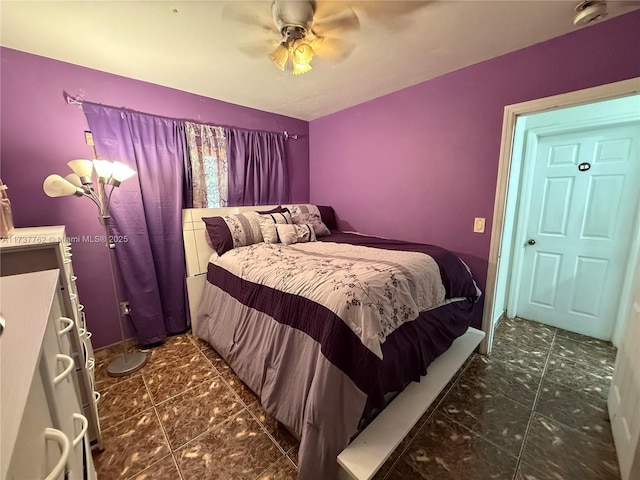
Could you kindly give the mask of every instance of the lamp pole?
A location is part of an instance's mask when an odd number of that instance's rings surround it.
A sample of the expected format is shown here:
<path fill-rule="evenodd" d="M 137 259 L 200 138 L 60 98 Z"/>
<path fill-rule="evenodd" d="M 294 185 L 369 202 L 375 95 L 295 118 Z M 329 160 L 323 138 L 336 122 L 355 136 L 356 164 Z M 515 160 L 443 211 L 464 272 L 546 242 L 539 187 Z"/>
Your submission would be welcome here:
<path fill-rule="evenodd" d="M 116 263 L 114 259 L 116 244 L 111 235 L 109 226 L 110 216 L 108 213 L 101 216 L 101 223 L 103 224 L 105 232 L 105 242 L 107 247 L 116 307 L 121 336 L 121 340 L 123 351 L 123 355 L 116 358 L 109 363 L 107 369 L 108 374 L 112 376 L 123 376 L 136 371 L 143 367 L 146 362 L 146 355 L 142 352 L 133 352 L 129 355 L 128 348 L 128 343 L 125 336 L 123 321 L 123 317 L 125 313 L 122 309 L 122 303 L 120 302 L 117 278 L 119 278 Z"/>
<path fill-rule="evenodd" d="M 50 175 L 44 180 L 43 188 L 46 194 L 51 197 L 57 197 L 74 195 L 88 198 L 96 204 L 99 210 L 99 219 L 105 231 L 105 241 L 108 251 L 110 268 L 115 298 L 123 351 L 123 355 L 117 357 L 110 362 L 107 368 L 108 374 L 112 376 L 123 376 L 138 370 L 146 363 L 146 355 L 141 351 L 129 353 L 122 318 L 125 313 L 122 309 L 119 297 L 117 263 L 114 259 L 116 243 L 111 235 L 110 226 L 110 198 L 114 188 L 119 187 L 121 182 L 135 174 L 134 170 L 119 162 L 111 162 L 104 160 L 93 160 L 79 159 L 68 162 L 69 167 L 75 172 L 63 179 L 60 175 Z M 92 186 L 93 182 L 92 177 L 94 170 L 97 178 L 97 194 Z M 108 185 L 112 188 L 107 192 L 105 186 Z"/>

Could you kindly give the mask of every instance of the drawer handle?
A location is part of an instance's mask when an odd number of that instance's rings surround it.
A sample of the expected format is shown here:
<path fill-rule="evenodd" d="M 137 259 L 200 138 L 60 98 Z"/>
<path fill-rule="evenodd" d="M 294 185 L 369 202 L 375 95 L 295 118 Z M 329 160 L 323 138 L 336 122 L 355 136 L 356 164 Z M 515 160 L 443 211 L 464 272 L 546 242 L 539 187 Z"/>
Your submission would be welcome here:
<path fill-rule="evenodd" d="M 74 293 L 70 293 L 69 296 L 72 301 L 77 299 L 78 295 Z"/>
<path fill-rule="evenodd" d="M 82 312 L 84 309 L 84 305 L 82 304 L 78 304 L 77 307 L 78 310 Z"/>
<path fill-rule="evenodd" d="M 88 427 L 88 421 L 86 417 L 82 414 L 74 413 L 73 416 L 74 421 L 76 420 L 80 421 L 82 425 L 80 433 L 76 437 L 73 441 L 73 447 L 75 448 L 80 442 L 86 434 Z"/>
<path fill-rule="evenodd" d="M 70 278 L 71 281 L 74 282 L 77 280 L 77 276 L 73 275 Z"/>
<path fill-rule="evenodd" d="M 61 337 L 72 330 L 74 326 L 74 322 L 72 319 L 65 317 L 60 317 L 59 319 L 61 323 L 66 324 L 66 325 L 63 329 L 58 332 L 58 336 Z"/>
<path fill-rule="evenodd" d="M 62 450 L 62 454 L 58 462 L 50 473 L 45 478 L 45 480 L 54 480 L 60 476 L 68 462 L 70 451 L 70 444 L 69 440 L 63 432 L 52 428 L 45 428 L 45 439 L 57 442 L 60 446 Z"/>
<path fill-rule="evenodd" d="M 101 397 L 101 396 L 100 392 L 96 391 L 93 392 L 94 396 L 94 403 L 97 405 Z"/>
<path fill-rule="evenodd" d="M 63 258 L 63 263 L 65 264 L 69 264 L 73 261 L 69 258 L 65 258 L 64 260 Z"/>
<path fill-rule="evenodd" d="M 54 377 L 54 385 L 57 385 L 73 371 L 74 367 L 74 362 L 72 358 L 66 355 L 62 354 L 57 354 L 56 357 L 57 360 L 67 364 L 64 370 L 58 375 Z"/>

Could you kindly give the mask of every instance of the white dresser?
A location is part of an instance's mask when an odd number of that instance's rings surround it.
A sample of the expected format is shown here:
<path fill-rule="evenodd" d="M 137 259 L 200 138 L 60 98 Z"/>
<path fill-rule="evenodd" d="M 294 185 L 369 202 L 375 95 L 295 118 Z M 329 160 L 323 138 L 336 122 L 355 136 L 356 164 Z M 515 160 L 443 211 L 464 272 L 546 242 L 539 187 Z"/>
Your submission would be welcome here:
<path fill-rule="evenodd" d="M 93 448 L 103 449 L 97 406 L 99 395 L 94 388 L 94 373 L 95 363 L 90 333 L 86 327 L 84 308 L 80 301 L 76 287 L 77 278 L 73 271 L 71 244 L 63 226 L 16 228 L 9 239 L 0 240 L 0 276 L 4 277 L 46 270 L 58 269 L 60 273 L 57 283 L 57 290 L 61 305 L 61 314 L 68 319 L 68 332 L 66 336 L 70 349 L 70 355 L 74 361 L 75 370 L 73 374 L 83 414 L 88 422 L 88 438 Z"/>
<path fill-rule="evenodd" d="M 47 270 L 31 273 L 0 277 L 0 310 L 5 322 L 4 330 L 0 336 L 0 450 L 0 478 L 10 480 L 80 480 L 97 478 L 92 458 L 88 434 L 89 422 L 83 414 L 70 338 L 73 322 L 63 315 L 63 299 L 59 291 L 59 270 Z"/>

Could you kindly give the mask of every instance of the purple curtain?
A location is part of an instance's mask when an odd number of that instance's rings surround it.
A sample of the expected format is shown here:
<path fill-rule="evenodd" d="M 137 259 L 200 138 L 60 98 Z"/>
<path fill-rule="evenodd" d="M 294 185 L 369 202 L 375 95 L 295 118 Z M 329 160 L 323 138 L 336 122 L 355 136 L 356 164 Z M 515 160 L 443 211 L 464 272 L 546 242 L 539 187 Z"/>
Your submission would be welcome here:
<path fill-rule="evenodd" d="M 120 161 L 135 169 L 137 174 L 123 183 L 113 194 L 111 208 L 113 234 L 127 237 L 128 241 L 116 244 L 116 254 L 125 298 L 130 303 L 132 320 L 140 343 L 146 345 L 163 341 L 168 335 L 185 331 L 188 327 L 185 287 L 185 269 L 181 223 L 181 209 L 189 200 L 189 191 L 183 188 L 190 172 L 184 125 L 180 121 L 84 102 L 83 109 L 93 136 L 99 158 Z"/>
<path fill-rule="evenodd" d="M 284 136 L 278 133 L 253 131 L 230 128 L 225 128 L 225 134 L 227 142 L 227 153 L 229 174 L 228 181 L 228 206 L 259 205 L 289 203 L 290 197 Z"/>

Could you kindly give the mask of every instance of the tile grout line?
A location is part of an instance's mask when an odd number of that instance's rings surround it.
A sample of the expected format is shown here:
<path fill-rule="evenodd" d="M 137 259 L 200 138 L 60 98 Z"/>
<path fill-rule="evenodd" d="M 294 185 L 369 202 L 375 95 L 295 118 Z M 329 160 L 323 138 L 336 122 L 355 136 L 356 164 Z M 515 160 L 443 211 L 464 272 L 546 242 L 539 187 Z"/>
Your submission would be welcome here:
<path fill-rule="evenodd" d="M 288 458 L 288 452 L 280 444 L 271 434 L 266 428 L 263 424 L 251 410 L 249 406 L 256 402 L 261 402 L 258 396 L 255 401 L 248 404 L 246 403 L 239 394 L 227 381 L 219 370 L 215 366 L 211 360 L 202 352 L 201 352 L 210 363 L 215 370 L 218 371 L 220 377 L 222 381 L 232 392 L 238 399 L 240 403 L 247 412 L 256 420 L 263 431 L 268 437 L 271 441 L 275 443 L 279 450 Z M 272 463 L 265 471 L 272 467 Z M 297 471 L 297 466 L 294 462 L 294 465 Z M 229 367 L 234 374 L 236 373 Z M 193 338 L 191 341 L 194 342 Z"/>
<path fill-rule="evenodd" d="M 133 418 L 133 417 L 151 409 L 153 409 L 155 415 L 157 419 L 164 436 L 167 445 L 169 449 L 169 454 L 148 464 L 141 470 L 127 477 L 122 477 L 130 480 L 134 478 L 169 455 L 171 455 L 174 463 L 177 468 L 177 463 L 173 455 L 172 449 L 162 423 L 155 408 L 152 401 L 151 407 L 140 411 L 129 417 L 106 428 L 113 427 Z M 148 395 L 151 400 L 151 395 L 143 376 L 143 382 Z M 180 471 L 178 467 L 177 469 L 180 476 L 180 480 L 184 480 Z"/>
<path fill-rule="evenodd" d="M 151 373 L 163 367 L 162 365 L 152 365 L 147 363 L 147 364 L 138 370 L 130 374 L 132 376 L 128 376 L 129 374 L 119 377 L 114 377 L 108 376 L 107 379 L 117 379 L 109 385 L 102 385 L 108 382 L 106 380 L 96 381 L 95 387 L 97 391 L 105 391 L 124 382 L 129 380 L 138 376 L 142 376 L 146 373 Z M 177 354 L 179 355 L 170 361 L 178 360 L 182 359 L 189 354 Z M 198 351 L 204 355 L 204 353 L 199 350 Z M 98 367 L 96 364 L 96 374 Z"/>
<path fill-rule="evenodd" d="M 557 330 L 553 332 L 553 337 L 550 343 L 549 349 L 545 363 L 541 375 L 540 383 L 536 392 L 532 406 L 531 412 L 524 435 L 522 444 L 518 455 L 513 479 L 516 480 L 517 473 L 520 467 L 527 440 L 534 416 L 536 412 L 536 408 L 542 386 L 550 359 L 552 350 L 555 343 L 555 339 L 557 334 Z"/>
<path fill-rule="evenodd" d="M 175 465 L 181 480 L 184 480 L 184 477 L 175 457 L 173 448 L 172 447 L 165 428 L 161 420 L 154 401 L 149 388 L 143 374 L 143 381 L 153 405 L 153 410 L 156 416 L 158 422 L 165 438 L 166 443 L 169 449 L 170 454 Z"/>
<path fill-rule="evenodd" d="M 180 449 L 197 438 L 228 421 L 230 418 L 234 417 L 248 407 L 244 405 L 238 394 L 225 382 L 223 377 L 219 373 L 212 379 L 206 380 L 193 386 L 188 388 L 182 392 L 167 398 L 156 404 L 152 401 L 153 407 L 157 415 L 161 425 L 164 431 L 164 426 L 157 411 L 157 406 L 174 399 L 179 396 L 202 385 L 211 380 L 215 380 L 218 376 L 222 382 L 232 391 L 240 401 L 239 403 L 241 408 L 236 412 L 230 415 L 226 418 L 206 429 L 195 437 L 178 446 L 174 449 L 168 441 L 170 450 L 173 452 Z M 168 440 L 168 435 L 165 434 Z"/>
<path fill-rule="evenodd" d="M 229 422 L 234 419 L 238 416 L 243 412 L 244 408 L 243 408 L 229 416 L 228 418 L 214 426 L 202 432 L 187 442 L 176 449 L 177 450 L 183 449 L 188 445 L 199 439 L 205 435 L 209 433 L 214 429 L 224 424 Z M 173 456 L 174 452 L 171 447 L 169 443 L 169 447 Z M 187 478 L 183 480 L 188 480 Z M 175 460 L 175 454 L 174 457 Z"/>
<path fill-rule="evenodd" d="M 268 430 L 258 418 L 251 410 L 249 406 L 244 407 L 256 422 L 257 421 L 263 432 L 267 434 L 268 438 L 275 443 L 279 450 L 286 456 L 287 452 L 280 444 L 271 434 Z M 254 403 L 256 402 L 252 402 L 252 404 Z M 256 401 L 259 402 L 259 400 Z"/>
<path fill-rule="evenodd" d="M 176 458 L 175 451 L 182 448 L 210 432 L 212 429 L 230 421 L 246 410 L 249 415 L 256 421 L 260 427 L 270 440 L 276 444 L 278 450 L 283 454 L 276 462 L 285 457 L 297 470 L 297 466 L 278 442 L 273 438 L 260 421 L 256 418 L 238 393 L 227 381 L 213 363 L 198 346 L 192 338 L 190 341 L 197 349 L 198 354 L 202 355 L 212 368 L 215 376 L 219 377 L 222 382 L 235 396 L 238 400 L 241 407 L 239 410 L 214 426 L 202 432 L 192 439 L 185 443 L 174 449 L 171 444 L 168 437 L 167 432 L 160 418 L 157 406 L 179 396 L 206 382 L 203 382 L 156 403 L 145 378 L 144 372 L 138 373 L 142 378 L 145 389 L 149 397 L 151 406 L 134 414 L 138 415 L 152 408 L 160 426 L 174 464 L 177 470 L 181 480 L 187 480 L 180 468 Z M 105 391 L 135 377 L 130 377 L 116 382 L 103 388 Z M 143 472 L 148 468 L 157 463 L 168 455 L 166 455 L 150 464 L 146 465 L 144 469 L 134 474 L 131 479 Z M 130 419 L 129 417 L 107 427 L 110 428 Z M 148 373 L 150 373 L 160 367 L 152 367 Z M 272 467 L 275 463 L 274 461 L 265 471 Z"/>
<path fill-rule="evenodd" d="M 154 403 L 153 408 L 166 440 L 173 460 L 177 468 L 179 474 L 182 480 L 189 480 L 184 475 L 178 464 L 175 453 L 178 450 L 183 448 L 197 439 L 203 436 L 208 433 L 213 429 L 219 426 L 233 418 L 237 416 L 244 409 L 241 409 L 237 412 L 226 419 L 202 432 L 195 437 L 181 445 L 175 449 L 172 446 L 169 440 L 167 435 L 166 430 L 161 420 L 158 412 Z M 184 391 L 191 390 L 188 389 Z M 146 381 L 145 384 L 146 387 Z"/>
<path fill-rule="evenodd" d="M 494 441 L 475 431 L 463 424 L 458 420 L 450 416 L 446 413 L 441 411 L 440 414 L 447 418 L 446 419 L 455 424 L 464 430 L 477 437 L 484 442 L 491 445 L 502 452 L 506 455 L 517 460 L 516 456 L 509 452 L 505 447 L 498 444 Z M 517 467 L 519 464 L 517 461 L 516 466 L 516 473 L 517 471 Z M 524 442 L 524 436 L 523 438 L 523 444 Z"/>
<path fill-rule="evenodd" d="M 150 389 L 148 389 L 150 398 L 153 406 L 155 407 L 170 400 L 172 400 L 181 395 L 185 393 L 198 387 L 208 381 L 213 380 L 219 376 L 222 380 L 222 376 L 220 374 L 216 374 L 213 378 L 204 380 L 176 394 L 166 398 L 160 401 L 156 402 L 151 394 Z M 146 380 L 145 385 L 146 387 Z"/>
<path fill-rule="evenodd" d="M 433 409 L 429 415 L 422 424 L 409 443 L 405 447 L 393 463 L 387 472 L 384 476 L 382 480 L 386 480 L 404 455 L 408 450 L 411 445 L 415 439 L 422 431 L 424 427 L 429 420 L 434 414 L 447 395 L 454 387 L 458 382 L 459 380 L 469 367 L 469 366 L 478 354 L 473 352 L 471 360 L 468 361 L 461 372 L 457 376 L 455 380 L 440 399 Z"/>
<path fill-rule="evenodd" d="M 146 389 L 149 400 L 151 405 L 136 412 L 128 417 L 122 419 L 114 423 L 111 423 L 107 426 L 102 426 L 105 430 L 116 426 L 128 420 L 134 416 L 138 415 L 150 409 L 151 408 L 155 408 L 156 404 L 150 391 L 148 387 L 145 379 L 142 373 L 132 376 L 124 380 L 113 384 L 105 388 L 102 392 L 103 395 L 107 393 L 110 389 L 134 378 L 140 376 Z M 100 418 L 101 425 L 103 422 L 104 417 Z M 178 395 L 176 395 L 169 398 L 173 398 Z"/>
<path fill-rule="evenodd" d="M 287 454 L 285 454 L 272 463 L 266 468 L 257 475 L 255 476 L 253 480 L 260 480 L 265 473 L 266 472 L 270 469 L 278 462 L 283 458 L 285 458 L 289 461 L 290 461 L 286 455 Z M 296 470 L 297 472 L 297 467 Z"/>
<path fill-rule="evenodd" d="M 278 458 L 275 462 L 269 465 L 264 471 L 259 474 L 256 478 L 260 478 L 261 475 L 268 470 L 283 457 L 287 459 L 295 468 L 296 472 L 298 469 L 297 464 L 289 457 L 288 453 L 263 424 L 251 410 L 249 406 L 256 402 L 260 402 L 259 398 L 249 404 L 244 401 L 240 395 L 227 381 L 222 374 L 213 363 L 206 355 L 202 349 L 196 344 L 195 337 L 190 335 L 190 341 L 197 347 L 200 352 L 211 365 L 216 372 L 218 372 L 219 376 L 222 381 L 231 391 L 237 398 L 242 406 L 240 412 L 245 409 L 249 414 L 258 424 L 262 430 L 267 436 L 276 446 L 278 450 L 282 453 L 282 457 Z M 236 373 L 231 370 L 234 374 Z"/>

